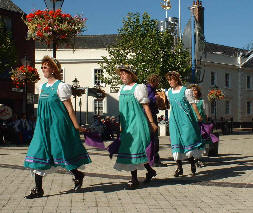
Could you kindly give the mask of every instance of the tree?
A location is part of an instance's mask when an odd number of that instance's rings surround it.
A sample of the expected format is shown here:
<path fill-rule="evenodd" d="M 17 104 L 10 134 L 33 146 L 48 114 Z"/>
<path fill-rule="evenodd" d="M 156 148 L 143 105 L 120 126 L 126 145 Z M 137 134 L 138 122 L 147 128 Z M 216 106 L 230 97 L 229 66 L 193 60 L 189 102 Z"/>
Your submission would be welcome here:
<path fill-rule="evenodd" d="M 11 33 L 4 30 L 2 31 L 0 31 L 0 77 L 2 77 L 6 78 L 10 76 L 9 73 L 11 70 L 17 66 L 17 59 L 16 48 L 12 39 Z"/>
<path fill-rule="evenodd" d="M 159 31 L 158 26 L 158 21 L 150 18 L 149 14 L 144 13 L 141 18 L 139 13 L 129 13 L 127 17 L 123 21 L 123 27 L 119 30 L 119 34 L 116 41 L 116 44 L 107 48 L 110 57 L 103 57 L 103 62 L 100 62 L 101 68 L 105 70 L 104 76 L 102 77 L 104 82 L 111 85 L 118 85 L 120 82 L 119 76 L 115 72 L 117 65 L 124 64 L 132 66 L 136 71 L 140 83 L 144 83 L 148 76 L 152 73 L 158 74 L 162 77 L 169 71 L 178 70 L 184 78 L 189 72 L 191 67 L 189 51 L 184 50 L 181 42 L 177 42 L 175 38 L 172 34 L 169 29 L 163 32 Z M 163 88 L 167 88 L 168 84 L 165 78 L 162 78 L 161 85 Z"/>

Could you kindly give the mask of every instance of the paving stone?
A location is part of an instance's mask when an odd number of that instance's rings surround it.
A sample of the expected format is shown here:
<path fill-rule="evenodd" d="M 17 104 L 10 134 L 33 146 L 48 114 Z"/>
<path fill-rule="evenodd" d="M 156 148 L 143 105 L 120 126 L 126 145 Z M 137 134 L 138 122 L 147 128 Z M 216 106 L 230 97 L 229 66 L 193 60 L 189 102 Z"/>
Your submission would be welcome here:
<path fill-rule="evenodd" d="M 190 165 L 185 161 L 183 165 L 184 171 L 184 176 L 179 178 L 173 177 L 176 166 L 171 157 L 171 151 L 168 145 L 168 137 L 160 137 L 161 148 L 160 155 L 163 161 L 169 167 L 155 168 L 157 175 L 155 179 L 147 186 L 141 184 L 139 188 L 135 190 L 125 190 L 126 184 L 130 178 L 130 172 L 124 172 L 114 171 L 113 166 L 116 159 L 109 160 L 107 152 L 87 147 L 93 162 L 84 169 L 86 175 L 82 189 L 76 193 L 71 190 L 73 186 L 72 176 L 61 168 L 54 173 L 49 174 L 44 178 L 43 185 L 45 193 L 44 198 L 29 200 L 25 200 L 23 197 L 28 194 L 34 185 L 34 181 L 30 174 L 29 170 L 23 168 L 23 161 L 28 147 L 21 147 L 15 146 L 9 147 L 5 146 L 0 148 L 0 213 L 9 213 L 53 213 L 57 212 L 64 213 L 78 213 L 84 212 L 101 213 L 112 212 L 119 213 L 124 212 L 131 213 L 142 212 L 140 213 L 153 212 L 186 213 L 190 212 L 197 213 L 253 213 L 253 157 L 252 153 L 253 141 L 253 134 L 248 135 L 228 135 L 220 137 L 219 152 L 219 157 L 202 157 L 208 166 L 201 168 L 197 168 L 197 175 L 194 177 L 190 177 Z M 145 177 L 145 171 L 138 171 L 139 180 L 143 181 Z"/>

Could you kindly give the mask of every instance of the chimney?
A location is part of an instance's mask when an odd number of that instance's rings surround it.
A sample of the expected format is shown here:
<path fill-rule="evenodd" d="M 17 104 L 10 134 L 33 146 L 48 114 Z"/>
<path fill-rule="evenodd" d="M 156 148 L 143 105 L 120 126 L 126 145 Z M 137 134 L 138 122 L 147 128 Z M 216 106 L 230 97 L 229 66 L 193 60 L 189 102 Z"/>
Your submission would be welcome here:
<path fill-rule="evenodd" d="M 204 7 L 202 5 L 202 1 L 198 0 L 197 1 L 193 1 L 193 7 L 192 5 L 193 13 L 193 14 L 197 22 L 198 22 L 202 29 L 203 35 L 204 33 Z"/>

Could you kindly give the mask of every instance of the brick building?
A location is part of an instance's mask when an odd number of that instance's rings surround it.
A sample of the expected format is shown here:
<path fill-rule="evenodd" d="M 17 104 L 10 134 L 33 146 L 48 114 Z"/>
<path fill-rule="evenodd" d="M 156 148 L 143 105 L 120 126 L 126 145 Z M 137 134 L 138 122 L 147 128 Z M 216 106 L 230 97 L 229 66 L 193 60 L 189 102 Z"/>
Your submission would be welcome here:
<path fill-rule="evenodd" d="M 23 11 L 10 0 L 0 0 L 0 15 L 1 25 L 5 27 L 4 31 L 5 30 L 11 32 L 12 37 L 14 44 L 16 48 L 17 58 L 17 66 L 28 64 L 33 66 L 35 63 L 35 42 L 31 40 L 26 40 L 27 32 L 27 28 L 25 24 L 21 18 L 25 15 Z M 33 104 L 31 100 L 30 102 L 30 97 L 33 97 L 34 91 L 34 85 L 28 85 L 27 90 L 27 94 L 28 100 L 25 96 L 25 92 L 21 89 L 17 90 L 12 83 L 8 73 L 11 70 L 7 70 L 0 74 L 0 103 L 11 107 L 16 114 L 21 114 L 27 112 L 33 114 Z M 5 61 L 4 60 L 0 58 L 1 61 Z"/>

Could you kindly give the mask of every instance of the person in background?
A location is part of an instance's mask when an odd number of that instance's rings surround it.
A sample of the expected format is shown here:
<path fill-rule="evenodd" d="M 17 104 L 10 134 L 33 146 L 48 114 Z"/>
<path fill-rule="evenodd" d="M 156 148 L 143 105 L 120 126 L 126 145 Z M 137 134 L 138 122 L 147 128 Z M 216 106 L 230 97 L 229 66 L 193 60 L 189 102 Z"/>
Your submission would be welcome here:
<path fill-rule="evenodd" d="M 156 90 L 159 85 L 160 81 L 160 77 L 156 74 L 150 74 L 152 75 L 148 76 L 147 81 L 146 87 L 147 87 L 149 101 L 149 106 L 152 116 L 153 120 L 158 127 L 158 122 L 157 115 L 159 112 L 158 105 L 158 101 L 160 101 L 160 96 L 158 95 L 156 95 Z M 151 133 L 151 140 L 153 141 L 154 145 L 154 166 L 156 167 L 160 167 L 165 166 L 165 165 L 161 163 L 161 160 L 159 154 L 159 142 L 158 131 Z"/>
<path fill-rule="evenodd" d="M 209 148 L 209 144 L 214 143 L 219 141 L 218 137 L 213 134 L 212 133 L 213 128 L 213 124 L 208 124 L 206 112 L 207 111 L 207 107 L 203 99 L 202 100 L 202 96 L 200 88 L 197 84 L 193 84 L 188 87 L 193 91 L 194 103 L 195 103 L 202 118 L 202 122 L 199 123 L 200 129 L 201 129 L 201 133 L 203 145 L 205 148 L 204 154 L 206 154 L 208 155 Z M 204 167 L 205 165 L 205 163 L 201 160 L 199 159 L 195 159 L 197 167 Z M 196 113 L 195 114 L 196 121 L 198 121 L 198 119 Z"/>
<path fill-rule="evenodd" d="M 81 141 L 79 132 L 85 132 L 86 130 L 78 124 L 71 101 L 71 86 L 60 81 L 61 77 L 61 66 L 58 60 L 49 56 L 45 56 L 42 60 L 42 71 L 47 81 L 40 89 L 41 93 L 40 94 L 37 115 L 37 120 L 33 138 L 28 149 L 24 164 L 25 167 L 30 169 L 35 177 L 35 188 L 32 189 L 30 194 L 24 197 L 27 199 L 32 199 L 42 197 L 44 193 L 42 186 L 42 178 L 50 168 L 60 166 L 70 172 L 74 177 L 74 185 L 73 190 L 76 191 L 80 189 L 83 182 L 84 174 L 76 168 L 91 162 L 88 154 Z"/>

